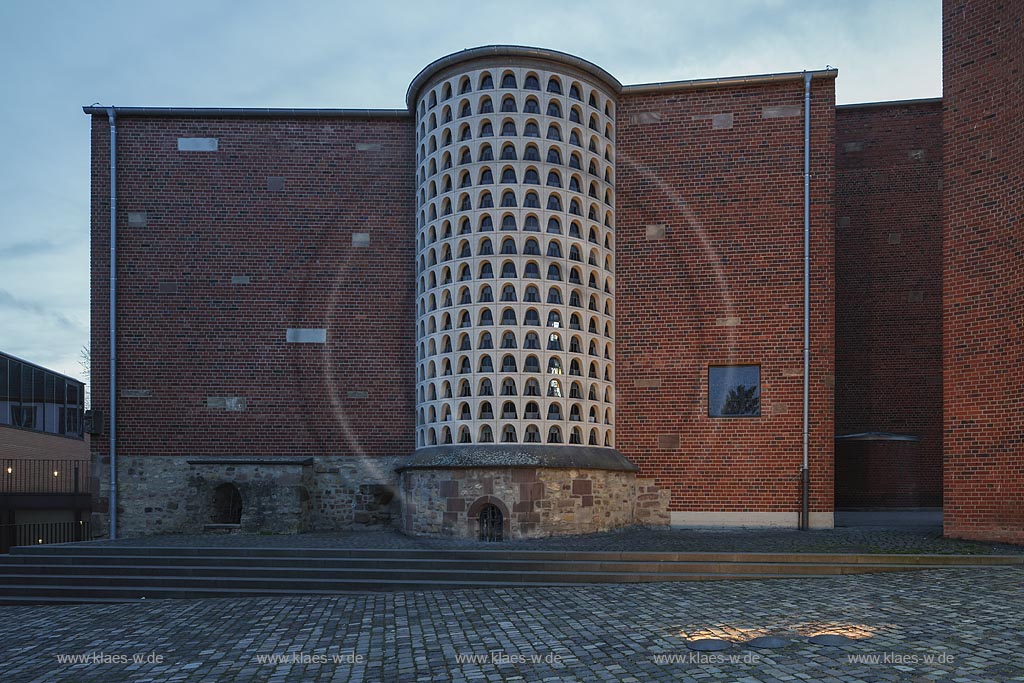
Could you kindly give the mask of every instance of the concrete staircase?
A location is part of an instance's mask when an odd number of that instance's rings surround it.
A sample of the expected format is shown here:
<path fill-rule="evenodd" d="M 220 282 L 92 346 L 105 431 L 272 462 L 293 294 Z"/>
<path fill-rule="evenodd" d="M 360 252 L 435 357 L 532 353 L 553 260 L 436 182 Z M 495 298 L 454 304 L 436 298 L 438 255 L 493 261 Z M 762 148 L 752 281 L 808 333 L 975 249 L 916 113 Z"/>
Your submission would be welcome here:
<path fill-rule="evenodd" d="M 478 588 L 490 589 L 520 586 L 579 586 L 584 584 L 794 578 L 955 567 L 1009 565 L 1024 566 L 1024 556 L 994 556 L 743 553 L 572 552 L 492 549 L 342 549 L 116 547 L 84 544 L 15 547 L 9 555 L 0 555 L 0 604 L 24 604 L 133 601 L 143 599 L 323 595 L 373 591 L 413 591 Z"/>

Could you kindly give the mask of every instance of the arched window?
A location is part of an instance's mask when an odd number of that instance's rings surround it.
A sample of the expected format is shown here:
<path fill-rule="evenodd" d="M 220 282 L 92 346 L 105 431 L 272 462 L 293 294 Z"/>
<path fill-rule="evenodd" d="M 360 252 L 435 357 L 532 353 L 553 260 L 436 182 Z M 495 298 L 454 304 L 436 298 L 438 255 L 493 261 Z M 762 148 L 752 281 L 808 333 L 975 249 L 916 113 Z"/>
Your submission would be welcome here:
<path fill-rule="evenodd" d="M 507 214 L 502 218 L 501 231 L 513 231 L 517 230 L 517 226 L 515 217 L 511 214 Z"/>
<path fill-rule="evenodd" d="M 548 105 L 546 112 L 548 116 L 555 117 L 561 117 L 562 113 L 561 106 L 557 100 L 551 100 Z"/>
<path fill-rule="evenodd" d="M 518 441 L 517 439 L 515 427 L 512 425 L 507 425 L 503 428 L 502 435 L 502 443 L 515 443 Z"/>
<path fill-rule="evenodd" d="M 523 112 L 527 114 L 539 114 L 540 112 L 539 104 L 536 98 L 532 97 L 528 97 L 524 104 Z"/>
<path fill-rule="evenodd" d="M 502 193 L 501 206 L 504 208 L 509 208 L 516 207 L 517 205 L 516 197 L 514 191 L 509 190 Z"/>
<path fill-rule="evenodd" d="M 539 292 L 536 286 L 530 285 L 526 288 L 523 300 L 525 302 L 531 302 L 538 303 L 540 300 Z"/>
<path fill-rule="evenodd" d="M 541 443 L 541 437 L 539 429 L 536 425 L 528 425 L 525 430 L 524 435 L 524 443 Z"/>
<path fill-rule="evenodd" d="M 494 86 L 492 75 L 487 72 L 481 73 L 479 89 L 492 89 Z"/>
<path fill-rule="evenodd" d="M 524 127 L 524 137 L 533 137 L 540 138 L 539 125 L 534 121 L 528 121 Z"/>
<path fill-rule="evenodd" d="M 490 443 L 494 442 L 492 428 L 488 425 L 483 425 L 480 430 L 479 443 Z"/>
<path fill-rule="evenodd" d="M 547 420 L 557 420 L 559 421 L 563 419 L 560 404 L 554 402 L 549 405 L 547 415 Z"/>
<path fill-rule="evenodd" d="M 502 334 L 501 349 L 516 349 L 517 347 L 516 337 L 514 333 L 510 331 L 508 331 Z"/>
<path fill-rule="evenodd" d="M 539 81 L 536 75 L 532 74 L 528 74 L 525 79 L 524 84 L 524 89 L 529 90 L 540 90 L 540 86 Z"/>
<path fill-rule="evenodd" d="M 501 390 L 501 395 L 506 396 L 513 396 L 517 395 L 515 380 L 511 378 L 506 378 L 502 381 Z"/>
<path fill-rule="evenodd" d="M 501 371 L 504 373 L 515 373 L 519 371 L 515 357 L 511 355 L 505 355 L 502 360 Z"/>
<path fill-rule="evenodd" d="M 503 286 L 501 292 L 500 301 L 505 302 L 513 302 L 517 301 L 517 297 L 516 292 L 514 285 L 508 284 Z"/>
<path fill-rule="evenodd" d="M 510 88 L 515 89 L 517 86 L 515 75 L 511 72 L 506 72 L 502 77 L 501 88 Z"/>
<path fill-rule="evenodd" d="M 481 98 L 478 110 L 480 114 L 493 113 L 494 109 L 493 107 L 493 103 L 490 97 L 485 96 Z"/>
<path fill-rule="evenodd" d="M 505 401 L 502 406 L 501 419 L 509 419 L 513 420 L 518 419 L 516 406 L 514 402 L 510 401 Z"/>
<path fill-rule="evenodd" d="M 530 355 L 525 359 L 524 366 L 524 372 L 530 373 L 531 372 L 536 373 L 540 373 L 540 367 L 539 360 L 535 355 Z"/>
<path fill-rule="evenodd" d="M 502 146 L 500 158 L 503 160 L 517 160 L 517 153 L 514 145 L 510 143 L 506 143 L 506 144 Z"/>
<path fill-rule="evenodd" d="M 478 373 L 493 373 L 494 371 L 492 359 L 489 355 L 483 355 L 480 359 L 478 367 Z"/>
<path fill-rule="evenodd" d="M 562 441 L 560 428 L 557 426 L 553 426 L 549 428 L 547 443 L 561 443 Z"/>
<path fill-rule="evenodd" d="M 517 112 L 517 105 L 514 97 L 510 95 L 506 95 L 502 100 L 501 107 L 501 112 Z"/>
<path fill-rule="evenodd" d="M 548 384 L 547 396 L 549 397 L 562 398 L 561 383 L 556 379 L 551 379 Z"/>
<path fill-rule="evenodd" d="M 504 136 L 517 136 L 517 131 L 515 123 L 510 119 L 508 119 L 503 122 L 502 126 L 501 135 Z"/>
<path fill-rule="evenodd" d="M 548 140 L 557 141 L 562 141 L 562 137 L 559 126 L 553 123 L 549 125 L 546 137 Z"/>
<path fill-rule="evenodd" d="M 546 162 L 548 163 L 555 164 L 562 164 L 562 158 L 559 149 L 556 147 L 552 147 L 548 150 Z"/>
<path fill-rule="evenodd" d="M 524 245 L 523 254 L 526 255 L 534 255 L 539 256 L 540 252 L 538 243 L 536 239 L 527 239 Z"/>

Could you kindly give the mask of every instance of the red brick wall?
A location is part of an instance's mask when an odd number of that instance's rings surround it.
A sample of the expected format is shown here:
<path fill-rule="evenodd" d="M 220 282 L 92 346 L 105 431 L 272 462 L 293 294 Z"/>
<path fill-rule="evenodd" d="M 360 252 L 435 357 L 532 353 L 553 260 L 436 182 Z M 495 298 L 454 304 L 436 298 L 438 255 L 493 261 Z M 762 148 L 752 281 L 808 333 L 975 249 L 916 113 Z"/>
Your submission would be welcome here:
<path fill-rule="evenodd" d="M 937 101 L 839 107 L 836 115 L 836 429 L 839 435 L 872 431 L 910 434 L 920 438 L 920 442 L 836 442 L 836 503 L 838 507 L 921 507 L 942 505 L 942 103 Z"/>
<path fill-rule="evenodd" d="M 118 120 L 118 330 L 120 390 L 150 390 L 151 397 L 123 397 L 118 400 L 119 455 L 404 455 L 412 450 L 414 431 L 414 146 L 411 120 L 319 118 L 187 118 L 123 116 Z M 92 152 L 92 406 L 106 411 L 108 405 L 109 131 L 106 116 L 94 116 Z M 285 344 L 286 328 L 328 328 L 327 344 Z M 178 152 L 177 137 L 218 137 L 218 152 Z M 245 397 L 249 403 L 243 413 L 207 407 L 207 397 Z M 128 213 L 147 211 L 147 226 L 129 226 Z M 268 192 L 268 176 L 285 177 L 284 191 Z M 369 232 L 369 247 L 352 247 L 353 232 Z M 92 442 L 99 460 L 107 453 L 107 433 Z M 177 293 L 161 293 L 160 282 L 173 282 Z M 233 275 L 249 275 L 251 284 L 232 284 Z"/>
<path fill-rule="evenodd" d="M 945 173 L 944 212 L 944 260 L 945 531 L 948 536 L 1024 542 L 1024 326 L 1024 254 L 1021 246 L 1024 197 L 1024 2 L 946 0 L 943 4 L 944 121 Z"/>
<path fill-rule="evenodd" d="M 617 446 L 659 485 L 672 488 L 672 511 L 798 512 L 802 455 L 803 225 L 803 81 L 748 85 L 622 96 L 618 112 L 617 211 Z M 833 492 L 834 252 L 834 79 L 819 77 L 812 84 L 812 231 L 811 510 L 831 512 Z M 708 365 L 730 363 L 761 364 L 762 416 L 758 418 L 713 419 L 708 417 Z M 765 118 L 765 107 L 798 107 L 797 115 Z M 647 225 L 666 224 L 665 239 L 647 239 Z"/>

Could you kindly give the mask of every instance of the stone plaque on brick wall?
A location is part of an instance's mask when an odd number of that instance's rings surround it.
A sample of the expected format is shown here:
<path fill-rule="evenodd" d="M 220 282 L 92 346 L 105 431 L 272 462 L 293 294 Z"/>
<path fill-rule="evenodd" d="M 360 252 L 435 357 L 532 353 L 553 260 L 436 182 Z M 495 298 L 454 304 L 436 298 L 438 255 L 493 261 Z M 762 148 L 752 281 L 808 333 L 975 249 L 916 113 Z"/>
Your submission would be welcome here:
<path fill-rule="evenodd" d="M 658 434 L 658 449 L 669 450 L 677 449 L 680 444 L 680 438 L 678 434 Z"/>

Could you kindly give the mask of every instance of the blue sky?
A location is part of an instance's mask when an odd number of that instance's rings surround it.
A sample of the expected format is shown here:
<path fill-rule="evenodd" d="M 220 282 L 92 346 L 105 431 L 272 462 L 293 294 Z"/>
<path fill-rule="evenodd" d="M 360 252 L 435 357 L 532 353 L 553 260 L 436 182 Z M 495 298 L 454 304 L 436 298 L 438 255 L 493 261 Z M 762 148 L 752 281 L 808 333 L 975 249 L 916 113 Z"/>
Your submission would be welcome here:
<path fill-rule="evenodd" d="M 572 53 L 601 65 L 625 84 L 669 80 L 840 67 L 836 101 L 844 103 L 941 96 L 941 15 L 939 2 L 871 0 L 821 3 L 780 0 L 697 2 L 422 2 L 192 1 L 100 0 L 96 2 L 0 0 L 0 38 L 5 106 L 0 111 L 0 349 L 67 374 L 79 376 L 78 354 L 89 335 L 89 123 L 80 106 L 96 102 L 126 106 L 319 107 L 400 108 L 410 79 L 428 62 L 451 52 L 484 44 L 507 43 L 547 47 Z"/>

